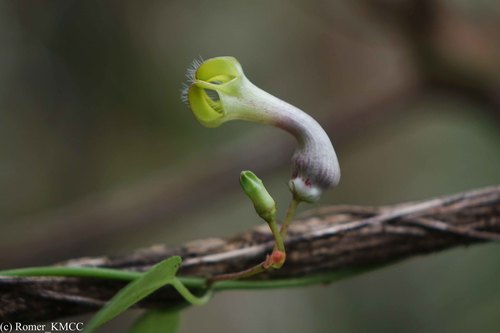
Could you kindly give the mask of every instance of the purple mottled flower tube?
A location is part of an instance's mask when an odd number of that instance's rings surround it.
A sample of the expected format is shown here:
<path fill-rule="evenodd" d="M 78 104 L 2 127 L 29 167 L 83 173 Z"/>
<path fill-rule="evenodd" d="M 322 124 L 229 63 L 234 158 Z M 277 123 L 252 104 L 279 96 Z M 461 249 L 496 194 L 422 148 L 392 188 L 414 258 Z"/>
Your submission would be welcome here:
<path fill-rule="evenodd" d="M 229 120 L 246 120 L 270 125 L 283 129 L 291 134 L 296 138 L 298 145 L 292 157 L 292 173 L 289 185 L 295 199 L 300 201 L 313 202 L 318 200 L 324 191 L 337 185 L 340 179 L 340 168 L 334 148 L 328 136 L 321 126 L 310 116 L 296 107 L 285 102 L 257 87 L 246 78 L 238 61 L 232 57 L 217 57 L 201 62 L 196 62 L 194 67 L 188 71 L 189 84 L 183 94 L 183 98 L 190 106 L 194 114 L 201 124 L 208 127 L 216 127 Z"/>

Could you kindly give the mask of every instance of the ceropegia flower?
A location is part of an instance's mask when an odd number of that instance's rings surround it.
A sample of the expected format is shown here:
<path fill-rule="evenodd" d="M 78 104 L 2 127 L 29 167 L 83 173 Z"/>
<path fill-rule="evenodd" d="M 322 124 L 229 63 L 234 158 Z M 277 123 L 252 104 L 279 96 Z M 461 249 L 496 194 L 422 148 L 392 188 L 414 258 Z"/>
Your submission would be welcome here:
<path fill-rule="evenodd" d="M 310 116 L 299 109 L 277 98 L 257 87 L 246 78 L 238 61 L 232 57 L 215 57 L 202 62 L 197 60 L 187 74 L 189 82 L 183 93 L 183 99 L 188 103 L 199 122 L 206 127 L 216 127 L 230 120 L 247 120 L 270 125 L 286 130 L 296 138 L 298 145 L 292 157 L 292 175 L 288 185 L 297 200 L 310 202 L 318 201 L 323 191 L 338 184 L 340 177 L 340 169 L 334 149 L 328 136 L 319 124 Z"/>

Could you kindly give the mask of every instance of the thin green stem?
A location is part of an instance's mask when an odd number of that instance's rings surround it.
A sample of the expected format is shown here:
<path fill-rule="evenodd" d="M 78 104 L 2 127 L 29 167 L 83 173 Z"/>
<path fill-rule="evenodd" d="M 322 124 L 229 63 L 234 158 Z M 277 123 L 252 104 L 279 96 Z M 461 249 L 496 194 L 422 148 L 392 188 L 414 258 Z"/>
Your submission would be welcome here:
<path fill-rule="evenodd" d="M 285 252 L 285 250 L 284 241 L 277 224 L 275 218 L 272 219 L 272 220 L 268 222 L 268 224 L 271 230 L 275 240 L 275 249 L 279 250 L 280 251 Z"/>
<path fill-rule="evenodd" d="M 214 284 L 213 289 L 216 291 L 241 290 L 255 290 L 274 289 L 297 288 L 315 285 L 332 283 L 348 277 L 360 274 L 360 272 L 354 271 L 345 271 L 341 272 L 320 274 L 296 278 L 252 281 L 250 280 L 236 280 L 224 281 Z"/>
<path fill-rule="evenodd" d="M 238 280 L 222 281 L 214 283 L 211 289 L 215 291 L 232 290 L 293 288 L 309 286 L 309 285 L 329 283 L 377 269 L 387 265 L 379 265 L 365 268 L 346 270 L 335 272 L 295 278 L 266 280 Z M 28 277 L 41 276 L 49 276 L 72 277 L 95 278 L 108 279 L 126 281 L 132 281 L 140 277 L 144 273 L 105 268 L 91 267 L 70 267 L 42 266 L 40 267 L 34 267 L 8 270 L 0 271 L 0 276 Z M 206 279 L 195 277 L 178 277 L 178 279 L 186 288 L 202 289 L 206 289 Z"/>
<path fill-rule="evenodd" d="M 301 201 L 298 199 L 294 197 L 290 203 L 284 220 L 282 225 L 281 226 L 280 233 L 283 240 L 286 238 L 287 231 L 290 224 L 292 222 L 296 212 L 297 207 Z"/>
<path fill-rule="evenodd" d="M 179 278 L 174 278 L 174 279 L 171 284 L 181 296 L 183 296 L 185 300 L 194 305 L 198 305 L 198 306 L 206 304 L 211 298 L 213 294 L 213 290 L 208 290 L 203 296 L 199 297 L 198 297 L 194 295 L 190 292 Z"/>
<path fill-rule="evenodd" d="M 143 273 L 139 272 L 97 267 L 76 267 L 54 266 L 41 266 L 39 267 L 32 267 L 15 269 L 0 271 L 0 276 L 54 276 L 77 277 L 82 277 L 106 279 L 129 281 L 132 281 L 140 277 Z"/>
<path fill-rule="evenodd" d="M 229 280 L 234 280 L 246 278 L 256 275 L 263 272 L 267 270 L 265 266 L 266 260 L 256 265 L 247 269 L 237 272 L 217 275 L 208 279 L 207 282 L 207 286 L 211 287 L 214 283 Z"/>

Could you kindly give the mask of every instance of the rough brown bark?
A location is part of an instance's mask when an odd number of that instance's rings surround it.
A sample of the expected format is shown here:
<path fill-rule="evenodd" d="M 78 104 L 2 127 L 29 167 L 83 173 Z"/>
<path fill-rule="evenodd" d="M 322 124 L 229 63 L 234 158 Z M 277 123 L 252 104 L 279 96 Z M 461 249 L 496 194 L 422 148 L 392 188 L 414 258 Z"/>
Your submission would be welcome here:
<path fill-rule="evenodd" d="M 500 185 L 441 198 L 381 207 L 353 206 L 349 205 L 324 207 L 307 213 L 293 223 L 286 244 L 288 253 L 286 265 L 280 270 L 260 275 L 258 279 L 290 278 L 355 268 L 361 268 L 388 263 L 408 257 L 437 251 L 461 245 L 500 240 Z M 62 263 L 66 265 L 110 267 L 128 270 L 146 270 L 153 264 L 171 255 L 180 255 L 184 261 L 179 275 L 207 277 L 212 275 L 238 271 L 260 262 L 272 247 L 272 238 L 266 226 L 261 226 L 243 234 L 227 239 L 207 239 L 195 241 L 176 248 L 160 245 L 137 251 L 131 254 L 118 257 L 82 258 Z M 95 311 L 118 290 L 124 286 L 125 282 L 84 278 L 44 277 L 0 277 L 0 318 L 4 321 L 17 321 L 30 322 L 47 320 Z M 164 288 L 140 304 L 146 307 L 175 306 L 182 302 L 179 296 L 169 288 Z"/>

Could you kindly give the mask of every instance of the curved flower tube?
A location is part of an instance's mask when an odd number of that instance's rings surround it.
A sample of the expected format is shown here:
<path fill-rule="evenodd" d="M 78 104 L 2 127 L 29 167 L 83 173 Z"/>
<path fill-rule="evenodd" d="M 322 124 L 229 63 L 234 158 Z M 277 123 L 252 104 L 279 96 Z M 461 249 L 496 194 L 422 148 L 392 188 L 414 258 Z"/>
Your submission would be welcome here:
<path fill-rule="evenodd" d="M 336 154 L 328 136 L 319 124 L 309 115 L 297 108 L 279 99 L 257 87 L 247 79 L 238 61 L 232 57 L 215 57 L 202 62 L 194 62 L 194 68 L 188 70 L 189 85 L 183 93 L 183 98 L 190 106 L 195 116 L 201 124 L 207 127 L 216 127 L 230 120 L 246 120 L 271 125 L 285 130 L 296 138 L 298 145 L 292 157 L 292 174 L 289 185 L 295 199 L 300 201 L 313 202 L 319 199 L 324 190 L 336 186 L 340 179 L 340 170 Z"/>

